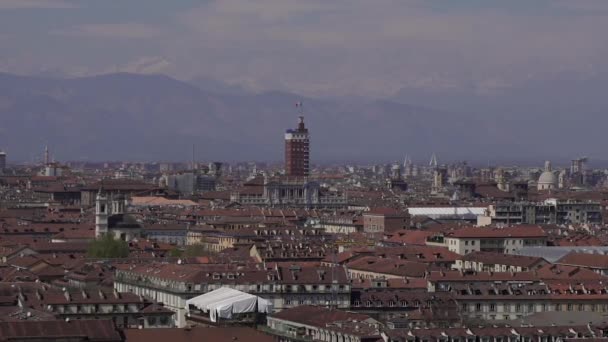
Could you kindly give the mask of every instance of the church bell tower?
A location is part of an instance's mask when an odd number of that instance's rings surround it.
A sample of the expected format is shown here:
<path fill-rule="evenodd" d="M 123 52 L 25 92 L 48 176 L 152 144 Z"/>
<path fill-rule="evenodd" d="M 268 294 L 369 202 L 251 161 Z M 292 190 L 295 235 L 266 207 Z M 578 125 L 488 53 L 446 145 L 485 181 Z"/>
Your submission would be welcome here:
<path fill-rule="evenodd" d="M 101 188 L 98 193 L 96 198 L 95 229 L 95 235 L 97 239 L 102 236 L 108 232 L 108 217 L 109 215 L 108 200 L 104 193 L 103 195 Z"/>

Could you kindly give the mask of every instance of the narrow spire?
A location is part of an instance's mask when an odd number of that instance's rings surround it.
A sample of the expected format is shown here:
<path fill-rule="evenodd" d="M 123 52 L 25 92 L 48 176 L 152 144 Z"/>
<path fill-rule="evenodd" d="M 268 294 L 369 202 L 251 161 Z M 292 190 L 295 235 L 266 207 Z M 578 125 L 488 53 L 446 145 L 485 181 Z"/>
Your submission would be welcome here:
<path fill-rule="evenodd" d="M 431 157 L 431 159 L 429 163 L 429 166 L 436 168 L 438 165 L 438 163 L 437 158 L 435 153 L 433 153 Z"/>
<path fill-rule="evenodd" d="M 50 157 L 48 145 L 45 146 L 44 157 L 44 164 L 47 165 L 51 162 L 50 161 L 49 155 Z"/>

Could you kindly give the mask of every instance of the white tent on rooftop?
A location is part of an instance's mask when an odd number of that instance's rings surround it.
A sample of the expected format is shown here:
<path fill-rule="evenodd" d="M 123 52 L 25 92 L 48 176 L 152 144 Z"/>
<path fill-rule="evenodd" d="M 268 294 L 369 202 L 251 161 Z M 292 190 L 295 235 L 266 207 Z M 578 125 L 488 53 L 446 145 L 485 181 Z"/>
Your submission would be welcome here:
<path fill-rule="evenodd" d="M 265 313 L 269 313 L 272 308 L 271 302 L 260 297 L 226 287 L 223 287 L 196 297 L 186 301 L 186 310 L 188 313 L 191 305 L 204 312 L 208 312 L 212 322 L 217 322 L 218 318 L 229 319 L 233 318 L 233 314 L 250 313 L 256 312 Z"/>

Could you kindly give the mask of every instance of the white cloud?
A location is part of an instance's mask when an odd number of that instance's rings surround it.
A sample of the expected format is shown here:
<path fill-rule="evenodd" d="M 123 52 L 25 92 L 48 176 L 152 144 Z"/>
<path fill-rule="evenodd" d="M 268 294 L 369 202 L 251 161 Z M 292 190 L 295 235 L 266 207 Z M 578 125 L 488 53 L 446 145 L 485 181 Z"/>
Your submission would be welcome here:
<path fill-rule="evenodd" d="M 589 11 L 605 5 L 607 0 L 559 0 L 538 10 L 526 11 L 524 1 L 520 12 L 509 6 L 496 7 L 488 4 L 475 7 L 459 8 L 456 2 L 443 6 L 441 1 L 412 0 L 211 0 L 195 8 L 146 23 L 131 23 L 81 24 L 51 31 L 53 39 L 68 47 L 64 50 L 48 48 L 49 54 L 32 54 L 24 48 L 16 60 L 23 64 L 30 63 L 44 64 L 46 69 L 105 70 L 151 73 L 165 73 L 185 79 L 201 74 L 223 80 L 248 82 L 261 89 L 282 88 L 312 95 L 336 94 L 387 95 L 404 86 L 432 88 L 477 87 L 481 89 L 497 89 L 531 77 L 539 77 L 556 72 L 601 69 L 608 70 L 608 27 L 608 19 L 599 11 Z M 103 52 L 91 52 L 90 45 L 103 44 Z M 16 4 L 22 0 L 6 0 Z M 71 57 L 64 61 L 61 54 Z M 133 61 L 123 65 L 119 61 Z"/>
<path fill-rule="evenodd" d="M 115 65 L 98 68 L 72 67 L 64 72 L 71 77 L 82 77 L 98 75 L 121 72 L 141 74 L 160 74 L 171 73 L 173 67 L 173 64 L 164 58 L 159 56 L 146 56 L 137 58 L 124 64 Z"/>
<path fill-rule="evenodd" d="M 170 62 L 165 59 L 161 57 L 157 57 L 145 56 L 147 57 L 142 57 L 130 62 L 125 65 L 116 67 L 115 70 L 107 70 L 110 72 L 115 71 L 135 73 L 150 74 L 157 74 L 165 72 L 172 66 Z"/>
<path fill-rule="evenodd" d="M 318 95 L 327 92 L 354 92 L 364 94 L 386 94 L 406 84 L 430 87 L 455 87 L 474 82 L 485 88 L 490 84 L 508 84 L 527 77 L 531 73 L 539 74 L 565 70 L 577 70 L 608 56 L 608 38 L 600 33 L 608 31 L 608 19 L 601 16 L 591 17 L 548 12 L 542 15 L 520 14 L 486 6 L 468 11 L 430 8 L 428 2 L 417 0 L 348 0 L 322 1 L 274 0 L 220 0 L 185 13 L 178 19 L 191 31 L 175 41 L 176 55 L 182 46 L 199 61 L 192 61 L 182 56 L 189 68 L 224 79 L 253 78 L 270 87 L 278 85 Z"/>

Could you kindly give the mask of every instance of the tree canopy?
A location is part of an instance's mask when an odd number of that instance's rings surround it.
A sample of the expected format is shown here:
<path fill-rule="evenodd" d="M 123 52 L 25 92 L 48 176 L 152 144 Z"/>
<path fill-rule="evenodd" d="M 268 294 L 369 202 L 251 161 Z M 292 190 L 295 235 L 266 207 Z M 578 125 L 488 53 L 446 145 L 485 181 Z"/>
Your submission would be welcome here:
<path fill-rule="evenodd" d="M 90 245 L 87 253 L 89 257 L 96 258 L 123 258 L 128 257 L 129 253 L 129 248 L 128 243 L 120 239 L 115 239 L 112 234 L 106 234 L 101 237 L 97 239 Z"/>
<path fill-rule="evenodd" d="M 169 255 L 171 257 L 182 257 L 184 253 L 184 251 L 178 248 L 172 248 L 174 249 L 170 250 Z"/>
<path fill-rule="evenodd" d="M 200 244 L 193 245 L 189 245 L 181 248 L 175 247 L 169 251 L 169 257 L 194 257 L 211 256 L 216 254 L 207 250 L 206 250 L 204 246 Z"/>
<path fill-rule="evenodd" d="M 210 256 L 214 254 L 215 253 L 209 252 L 211 251 L 206 250 L 204 246 L 200 244 L 193 244 L 195 245 L 191 245 L 187 246 L 184 252 L 184 256 L 189 257 L 193 257 Z"/>

